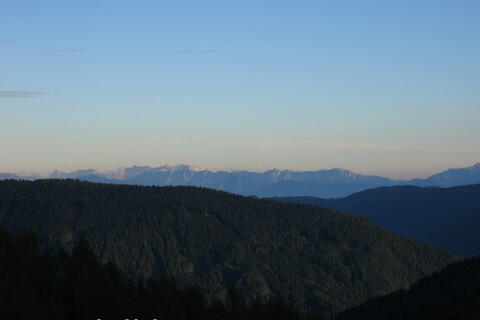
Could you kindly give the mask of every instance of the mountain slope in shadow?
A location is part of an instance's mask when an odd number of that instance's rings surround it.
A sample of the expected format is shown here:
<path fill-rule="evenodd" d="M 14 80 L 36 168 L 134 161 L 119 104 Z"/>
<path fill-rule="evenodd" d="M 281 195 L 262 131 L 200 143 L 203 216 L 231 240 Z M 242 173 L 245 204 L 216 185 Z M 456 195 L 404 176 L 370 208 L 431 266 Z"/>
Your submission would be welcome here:
<path fill-rule="evenodd" d="M 418 281 L 408 290 L 402 290 L 380 298 L 369 301 L 357 307 L 348 310 L 338 315 L 334 320 L 354 320 L 361 319 L 378 320 L 383 319 L 434 320 L 447 320 L 452 319 L 475 320 L 480 318 L 480 257 L 469 259 L 450 265 L 443 270 Z"/>
<path fill-rule="evenodd" d="M 414 239 L 425 241 L 433 245 L 466 257 L 471 257 L 480 254 L 480 238 L 479 234 L 480 224 L 480 184 L 448 188 L 404 186 L 384 187 L 359 192 L 344 198 L 334 199 L 326 199 L 311 197 L 286 197 L 274 198 L 278 200 L 316 205 L 367 218 L 379 225 L 392 231 Z"/>

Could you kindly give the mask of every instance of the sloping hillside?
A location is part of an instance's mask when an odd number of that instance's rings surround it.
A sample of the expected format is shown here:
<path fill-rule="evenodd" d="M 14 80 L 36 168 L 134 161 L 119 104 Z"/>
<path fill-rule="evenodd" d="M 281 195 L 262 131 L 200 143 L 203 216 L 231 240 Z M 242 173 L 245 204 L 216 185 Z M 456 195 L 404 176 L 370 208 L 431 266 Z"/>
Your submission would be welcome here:
<path fill-rule="evenodd" d="M 328 314 L 356 305 L 370 298 L 391 292 L 402 287 L 407 287 L 415 281 L 456 260 L 455 255 L 397 235 L 378 227 L 368 220 L 313 206 L 249 198 L 203 188 L 185 187 L 150 187 L 98 184 L 69 180 L 38 180 L 34 182 L 8 180 L 0 182 L 0 224 L 10 232 L 31 228 L 37 235 L 40 242 L 53 246 L 71 247 L 76 240 L 84 237 L 103 261 L 112 260 L 128 275 L 145 277 L 166 274 L 174 276 L 181 285 L 196 282 L 210 296 L 226 297 L 228 286 L 237 285 L 241 294 L 250 299 L 277 293 L 301 308 Z"/>
<path fill-rule="evenodd" d="M 85 320 L 100 319 L 104 320 L 127 319 L 198 320 L 320 320 L 320 318 L 301 313 L 276 295 L 265 301 L 256 300 L 248 305 L 231 289 L 225 303 L 215 298 L 208 302 L 198 286 L 191 284 L 180 289 L 171 277 L 163 277 L 136 282 L 122 276 L 116 265 L 111 263 L 102 264 L 91 250 L 88 242 L 82 240 L 76 243 L 71 253 L 60 250 L 53 252 L 47 248 L 39 246 L 34 234 L 30 232 L 19 232 L 12 237 L 0 226 L 0 319 L 36 320 Z"/>
<path fill-rule="evenodd" d="M 390 319 L 402 319 L 443 320 L 452 319 L 475 320 L 480 318 L 480 258 L 474 258 L 455 263 L 442 270 L 417 282 L 408 290 L 401 290 L 390 295 L 369 301 L 355 308 L 348 310 L 337 316 L 337 320 L 348 320 L 367 319 L 371 320 Z"/>
<path fill-rule="evenodd" d="M 480 184 L 448 188 L 435 188 L 429 187 L 425 188 L 410 186 L 383 187 L 364 191 L 339 199 L 326 199 L 311 197 L 297 197 L 275 198 L 278 200 L 312 204 L 352 214 L 370 219 L 377 224 L 392 231 L 414 239 L 425 241 L 435 246 L 448 250 L 465 257 L 471 257 L 480 254 L 480 237 L 478 231 L 480 227 Z"/>

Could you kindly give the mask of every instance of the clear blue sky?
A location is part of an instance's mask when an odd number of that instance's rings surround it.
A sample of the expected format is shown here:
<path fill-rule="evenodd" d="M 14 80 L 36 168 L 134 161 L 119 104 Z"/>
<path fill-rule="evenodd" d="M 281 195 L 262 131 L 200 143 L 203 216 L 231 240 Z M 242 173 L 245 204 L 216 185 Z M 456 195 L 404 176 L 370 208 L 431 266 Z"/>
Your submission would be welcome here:
<path fill-rule="evenodd" d="M 40 1 L 2 0 L 0 7 L 0 172 L 67 170 L 86 168 L 111 169 L 121 166 L 175 164 L 182 163 L 202 167 L 262 170 L 274 167 L 306 170 L 341 167 L 364 173 L 374 173 L 394 177 L 422 176 L 449 167 L 469 166 L 480 160 L 480 1 L 141 1 Z"/>

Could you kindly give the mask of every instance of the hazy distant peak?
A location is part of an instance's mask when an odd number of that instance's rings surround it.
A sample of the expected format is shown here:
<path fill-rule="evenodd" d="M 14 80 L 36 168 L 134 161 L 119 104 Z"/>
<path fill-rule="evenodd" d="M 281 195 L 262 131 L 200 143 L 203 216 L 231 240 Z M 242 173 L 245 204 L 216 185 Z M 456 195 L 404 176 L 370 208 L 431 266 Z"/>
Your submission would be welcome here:
<path fill-rule="evenodd" d="M 280 170 L 275 168 L 264 172 L 267 176 L 271 177 L 273 183 L 275 183 L 282 180 L 289 180 L 290 178 L 289 170 Z"/>
<path fill-rule="evenodd" d="M 0 179 L 18 179 L 19 177 L 18 175 L 10 173 L 0 173 Z"/>
<path fill-rule="evenodd" d="M 48 177 L 51 178 L 60 178 L 64 173 L 58 170 L 55 170 L 49 174 Z"/>
<path fill-rule="evenodd" d="M 431 176 L 426 179 L 414 179 L 415 184 L 423 186 L 437 186 L 446 187 L 480 183 L 480 163 L 477 163 L 470 167 L 458 168 L 452 168 L 442 172 L 435 174 Z"/>
<path fill-rule="evenodd" d="M 337 174 L 341 176 L 348 177 L 353 177 L 358 175 L 349 170 L 341 168 L 334 168 L 328 171 Z"/>
<path fill-rule="evenodd" d="M 182 171 L 189 170 L 191 166 L 183 164 L 173 165 L 166 164 L 162 166 L 161 166 L 155 169 L 161 169 L 159 170 L 164 172 L 167 171 L 173 172 L 176 171 Z"/>
<path fill-rule="evenodd" d="M 144 172 L 150 169 L 150 166 L 139 166 L 135 165 L 131 167 L 122 167 L 110 172 L 106 174 L 106 176 L 112 179 L 117 180 L 129 179 L 134 177 L 139 174 Z"/>
<path fill-rule="evenodd" d="M 190 167 L 190 170 L 194 172 L 218 172 L 218 170 L 213 169 L 206 167 Z"/>
<path fill-rule="evenodd" d="M 181 171 L 190 170 L 190 166 L 189 165 L 181 164 L 177 164 L 179 165 L 170 166 L 171 170 L 174 171 Z"/>
<path fill-rule="evenodd" d="M 288 172 L 288 170 L 282 170 L 275 168 L 268 170 L 263 173 L 268 174 L 273 176 L 277 176 L 282 174 L 283 173 Z"/>
<path fill-rule="evenodd" d="M 81 169 L 83 170 L 78 170 L 66 173 L 58 170 L 54 170 L 53 172 L 48 175 L 48 178 L 61 179 L 66 179 L 71 178 L 73 179 L 78 178 L 84 176 L 97 174 L 98 172 L 94 169 Z"/>

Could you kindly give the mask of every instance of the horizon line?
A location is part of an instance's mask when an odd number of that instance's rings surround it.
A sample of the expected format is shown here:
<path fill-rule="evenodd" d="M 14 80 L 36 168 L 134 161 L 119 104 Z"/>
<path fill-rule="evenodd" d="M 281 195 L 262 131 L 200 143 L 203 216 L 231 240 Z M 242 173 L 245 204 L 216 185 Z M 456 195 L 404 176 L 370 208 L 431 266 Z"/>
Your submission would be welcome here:
<path fill-rule="evenodd" d="M 400 181 L 408 181 L 416 179 L 424 179 L 436 174 L 453 169 L 466 169 L 480 166 L 480 160 L 469 166 L 453 167 L 446 168 L 441 170 L 436 173 L 427 175 L 420 177 L 416 176 L 412 178 L 393 178 L 393 177 L 376 173 L 361 172 L 336 166 L 335 167 L 312 170 L 304 170 L 284 168 L 279 168 L 273 167 L 267 170 L 257 169 L 240 169 L 236 168 L 222 169 L 218 169 L 205 166 L 196 166 L 180 163 L 175 165 L 171 165 L 167 163 L 156 166 L 152 165 L 140 165 L 134 164 L 130 166 L 122 166 L 111 169 L 98 169 L 92 168 L 69 170 L 65 170 L 55 169 L 41 172 L 33 170 L 8 171 L 0 171 L 0 174 L 13 174 L 22 177 L 47 178 L 55 172 L 66 174 L 74 173 L 80 171 L 94 171 L 91 173 L 102 175 L 113 174 L 117 171 L 124 169 L 128 169 L 136 167 L 141 168 L 156 169 L 164 167 L 171 169 L 175 169 L 179 167 L 186 167 L 190 170 L 196 172 L 201 172 L 205 171 L 212 172 L 225 172 L 230 173 L 241 172 L 264 173 L 275 170 L 279 171 L 300 172 L 308 172 L 331 171 L 336 170 L 347 171 L 360 176 L 373 176 Z"/>

